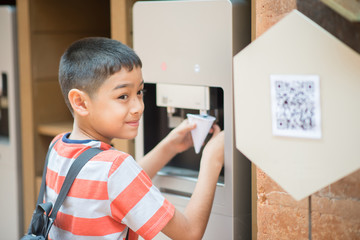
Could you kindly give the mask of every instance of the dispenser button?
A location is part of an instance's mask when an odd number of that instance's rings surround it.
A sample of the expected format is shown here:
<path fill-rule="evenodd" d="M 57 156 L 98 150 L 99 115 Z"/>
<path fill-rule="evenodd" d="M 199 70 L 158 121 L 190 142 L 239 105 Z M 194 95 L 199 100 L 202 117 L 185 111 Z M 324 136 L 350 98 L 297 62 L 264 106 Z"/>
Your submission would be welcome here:
<path fill-rule="evenodd" d="M 168 105 L 168 97 L 164 96 L 162 98 L 162 103 L 166 105 L 167 103 Z"/>
<path fill-rule="evenodd" d="M 200 72 L 200 65 L 199 64 L 195 64 L 194 66 L 194 70 L 196 73 Z"/>

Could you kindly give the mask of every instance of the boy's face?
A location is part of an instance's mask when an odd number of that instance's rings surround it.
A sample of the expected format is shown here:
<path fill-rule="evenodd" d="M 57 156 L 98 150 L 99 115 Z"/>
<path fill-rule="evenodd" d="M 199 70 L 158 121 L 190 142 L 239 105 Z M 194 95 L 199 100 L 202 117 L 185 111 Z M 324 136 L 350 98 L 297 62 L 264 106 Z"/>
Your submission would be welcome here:
<path fill-rule="evenodd" d="M 129 72 L 123 68 L 123 69 L 109 77 L 101 86 L 91 99 L 89 106 L 89 120 L 91 123 L 93 133 L 97 139 L 106 142 L 110 142 L 112 138 L 128 139 L 132 139 L 136 137 L 138 131 L 139 121 L 144 110 L 143 95 L 143 89 L 144 85 L 143 81 L 141 68 L 135 68 Z"/>

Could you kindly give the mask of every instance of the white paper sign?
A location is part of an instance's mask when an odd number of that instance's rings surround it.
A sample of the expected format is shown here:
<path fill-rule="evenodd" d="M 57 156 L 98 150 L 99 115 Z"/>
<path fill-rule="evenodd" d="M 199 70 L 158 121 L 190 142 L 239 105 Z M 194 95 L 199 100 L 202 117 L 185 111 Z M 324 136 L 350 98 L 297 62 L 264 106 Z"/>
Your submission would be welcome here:
<path fill-rule="evenodd" d="M 319 80 L 319 76 L 315 75 L 270 75 L 271 85 L 270 89 L 271 91 L 272 127 L 273 134 L 277 136 L 297 137 L 306 138 L 313 138 L 317 139 L 321 138 L 320 88 Z"/>

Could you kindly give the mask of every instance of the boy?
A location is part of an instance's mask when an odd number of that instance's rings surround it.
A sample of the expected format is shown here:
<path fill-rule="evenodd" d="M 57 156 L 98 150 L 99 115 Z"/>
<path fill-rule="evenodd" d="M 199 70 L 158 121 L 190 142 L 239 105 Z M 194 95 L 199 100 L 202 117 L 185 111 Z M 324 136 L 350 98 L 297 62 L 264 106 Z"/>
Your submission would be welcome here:
<path fill-rule="evenodd" d="M 140 119 L 144 109 L 143 94 L 142 64 L 139 58 L 131 49 L 117 41 L 105 38 L 86 38 L 73 43 L 61 57 L 59 71 L 59 81 L 65 101 L 74 117 L 73 129 L 71 133 L 62 134 L 56 137 L 57 141 L 50 155 L 46 179 L 46 201 L 55 202 L 65 176 L 74 159 L 87 148 L 96 147 L 104 150 L 89 161 L 82 169 L 75 180 L 59 212 L 50 233 L 50 239 L 125 239 L 127 233 L 130 240 L 135 239 L 140 235 L 145 239 L 152 239 L 161 231 L 172 239 L 202 239 L 211 210 L 217 179 L 223 164 L 223 134 L 216 124 L 213 128 L 213 137 L 204 148 L 198 182 L 190 201 L 184 213 L 177 211 L 172 204 L 165 199 L 152 183 L 150 178 L 177 154 L 192 146 L 190 131 L 196 127 L 185 121 L 176 128 L 139 162 L 135 162 L 131 156 L 111 147 L 110 143 L 113 138 L 133 139 L 137 134 Z"/>

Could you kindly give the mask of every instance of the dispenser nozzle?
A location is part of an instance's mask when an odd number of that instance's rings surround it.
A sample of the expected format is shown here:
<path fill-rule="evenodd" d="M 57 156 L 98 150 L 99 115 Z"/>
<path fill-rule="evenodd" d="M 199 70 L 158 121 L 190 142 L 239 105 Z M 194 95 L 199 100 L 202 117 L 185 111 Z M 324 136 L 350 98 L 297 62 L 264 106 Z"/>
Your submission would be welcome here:
<path fill-rule="evenodd" d="M 202 115 L 208 115 L 207 112 L 208 111 L 204 109 L 200 109 L 202 110 L 199 110 L 199 114 Z"/>
<path fill-rule="evenodd" d="M 168 117 L 172 117 L 172 116 L 175 112 L 175 108 L 170 106 L 169 107 L 168 105 L 167 110 Z"/>

